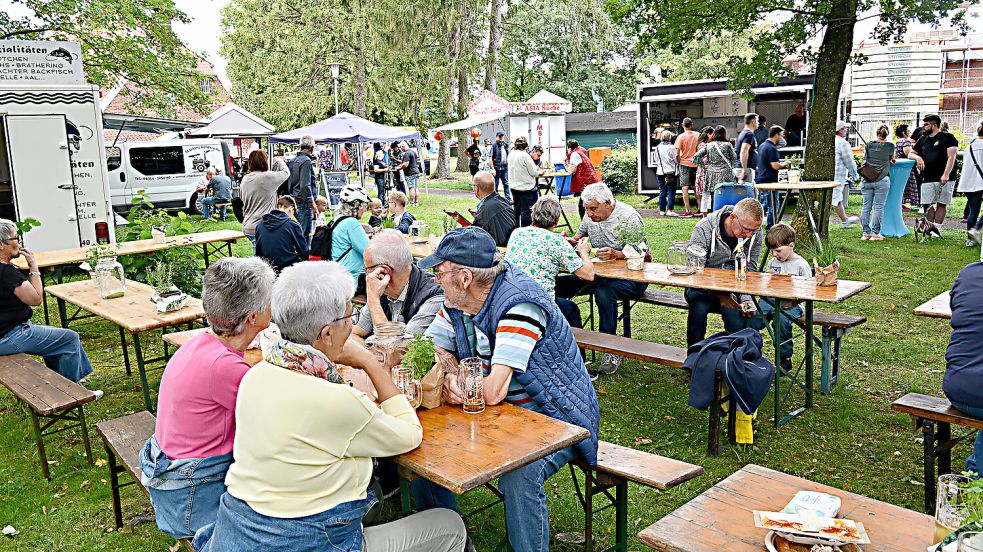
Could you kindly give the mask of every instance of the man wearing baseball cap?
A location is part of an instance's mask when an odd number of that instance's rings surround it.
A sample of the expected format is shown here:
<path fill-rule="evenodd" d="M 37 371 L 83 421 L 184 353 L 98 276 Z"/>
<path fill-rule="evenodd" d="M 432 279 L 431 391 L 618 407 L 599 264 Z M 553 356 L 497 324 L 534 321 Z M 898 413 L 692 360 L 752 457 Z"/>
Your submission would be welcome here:
<path fill-rule="evenodd" d="M 472 226 L 452 230 L 444 237 L 433 254 L 419 261 L 420 269 L 432 269 L 436 282 L 444 289 L 444 305 L 425 334 L 433 339 L 440 360 L 445 369 L 444 398 L 449 404 L 462 404 L 464 396 L 457 378 L 457 361 L 470 357 L 480 357 L 484 371 L 484 399 L 488 406 L 506 402 L 588 429 L 590 438 L 499 477 L 498 487 L 504 495 L 508 537 L 513 550 L 528 552 L 549 550 L 549 526 L 544 481 L 578 456 L 593 466 L 597 462 L 599 410 L 597 398 L 570 327 L 552 299 L 533 279 L 506 261 L 500 260 L 494 241 L 485 230 Z M 452 492 L 421 478 L 413 483 L 413 496 L 419 509 L 438 507 L 456 509 L 456 500 Z"/>
<path fill-rule="evenodd" d="M 856 216 L 847 216 L 845 209 L 848 204 L 850 180 L 857 181 L 859 177 L 856 162 L 853 156 L 852 150 L 845 138 L 850 124 L 843 121 L 837 121 L 835 139 L 835 162 L 834 181 L 841 184 L 832 190 L 832 205 L 844 228 L 852 226 L 861 220 Z"/>
<path fill-rule="evenodd" d="M 505 133 L 500 131 L 496 133 L 496 140 L 491 147 L 491 160 L 490 165 L 491 171 L 494 177 L 494 188 L 497 194 L 499 181 L 503 187 L 503 194 L 506 200 L 512 202 L 510 191 L 508 184 L 508 164 L 507 160 L 509 153 L 508 148 L 508 144 L 505 140 Z"/>

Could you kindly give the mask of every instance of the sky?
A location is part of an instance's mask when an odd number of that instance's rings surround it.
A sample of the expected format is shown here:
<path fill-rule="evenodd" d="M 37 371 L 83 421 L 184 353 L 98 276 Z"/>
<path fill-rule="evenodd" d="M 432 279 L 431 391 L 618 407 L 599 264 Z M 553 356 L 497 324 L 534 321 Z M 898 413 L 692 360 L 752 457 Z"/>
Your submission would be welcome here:
<path fill-rule="evenodd" d="M 206 54 L 208 59 L 215 67 L 216 71 L 228 89 L 229 83 L 226 73 L 227 62 L 218 54 L 221 43 L 221 8 L 228 4 L 229 0 L 175 0 L 176 7 L 188 15 L 191 20 L 190 24 L 181 24 L 175 25 L 175 32 L 185 43 L 192 50 Z"/>

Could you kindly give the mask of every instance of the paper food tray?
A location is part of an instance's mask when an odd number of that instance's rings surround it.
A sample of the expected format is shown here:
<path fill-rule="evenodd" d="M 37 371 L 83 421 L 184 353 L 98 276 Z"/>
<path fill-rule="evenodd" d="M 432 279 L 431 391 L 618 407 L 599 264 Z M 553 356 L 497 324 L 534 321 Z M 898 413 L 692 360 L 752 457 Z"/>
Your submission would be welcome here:
<path fill-rule="evenodd" d="M 817 517 L 808 515 L 790 514 L 779 512 L 766 512 L 755 510 L 753 514 L 756 527 L 796 536 L 820 539 L 834 543 L 867 544 L 871 543 L 862 523 L 846 519 Z M 824 529 L 845 526 L 856 531 L 857 538 L 824 530 Z"/>

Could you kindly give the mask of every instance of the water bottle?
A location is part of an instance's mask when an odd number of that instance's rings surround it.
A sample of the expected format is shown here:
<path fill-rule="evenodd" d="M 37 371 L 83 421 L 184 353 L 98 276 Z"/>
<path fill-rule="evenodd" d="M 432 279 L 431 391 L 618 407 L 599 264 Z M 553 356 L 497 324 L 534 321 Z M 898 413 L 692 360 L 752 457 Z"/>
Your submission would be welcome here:
<path fill-rule="evenodd" d="M 738 244 L 735 259 L 735 275 L 737 281 L 745 281 L 747 278 L 747 258 L 743 249 L 743 244 Z"/>

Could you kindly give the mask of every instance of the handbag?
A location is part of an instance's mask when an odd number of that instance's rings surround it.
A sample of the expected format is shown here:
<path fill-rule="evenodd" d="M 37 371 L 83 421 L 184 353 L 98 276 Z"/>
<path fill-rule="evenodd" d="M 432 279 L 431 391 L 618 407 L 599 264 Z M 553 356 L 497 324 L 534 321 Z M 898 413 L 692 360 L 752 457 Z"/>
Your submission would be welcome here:
<path fill-rule="evenodd" d="M 678 174 L 674 172 L 675 173 L 666 173 L 665 169 L 662 162 L 662 156 L 658 146 L 656 148 L 656 154 L 659 164 L 660 168 L 663 172 L 663 178 L 667 186 L 676 186 L 678 183 Z"/>
<path fill-rule="evenodd" d="M 866 161 L 858 170 L 858 172 L 863 179 L 868 182 L 876 182 L 880 178 L 881 171 Z"/>

